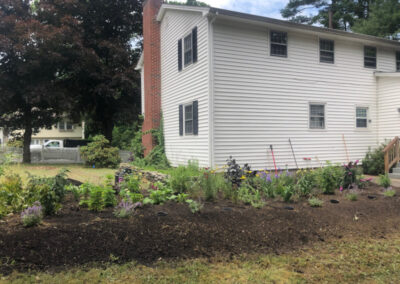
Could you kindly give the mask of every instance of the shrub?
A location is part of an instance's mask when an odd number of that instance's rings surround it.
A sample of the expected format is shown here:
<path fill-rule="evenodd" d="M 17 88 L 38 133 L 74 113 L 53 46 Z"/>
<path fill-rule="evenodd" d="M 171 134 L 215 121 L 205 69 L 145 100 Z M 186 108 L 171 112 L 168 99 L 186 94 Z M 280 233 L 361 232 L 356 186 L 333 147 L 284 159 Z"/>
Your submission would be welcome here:
<path fill-rule="evenodd" d="M 83 207 L 89 207 L 89 202 L 91 187 L 92 189 L 93 185 L 87 182 L 85 183 L 84 183 L 79 187 L 80 193 L 80 200 L 79 205 Z"/>
<path fill-rule="evenodd" d="M 230 157 L 227 161 L 227 169 L 225 173 L 225 179 L 231 183 L 233 187 L 239 188 L 243 180 L 247 178 L 254 177 L 256 173 L 251 171 L 251 167 L 247 164 L 246 164 L 242 167 L 241 168 L 239 164 L 237 164 L 236 160 L 232 158 L 232 156 L 230 156 Z"/>
<path fill-rule="evenodd" d="M 358 197 L 358 194 L 356 193 L 349 193 L 346 195 L 346 199 L 350 200 L 351 201 L 357 201 Z"/>
<path fill-rule="evenodd" d="M 247 204 L 251 205 L 256 208 L 260 208 L 263 207 L 264 203 L 261 199 L 261 196 L 259 191 L 255 189 L 248 183 L 242 183 L 242 184 L 238 191 L 238 199 Z"/>
<path fill-rule="evenodd" d="M 105 203 L 103 197 L 103 190 L 101 187 L 97 186 L 93 186 L 90 191 L 88 205 L 90 210 L 99 212 L 103 210 L 105 206 Z"/>
<path fill-rule="evenodd" d="M 115 209 L 114 212 L 114 216 L 116 216 L 118 218 L 127 218 L 133 215 L 134 213 L 135 208 L 133 203 L 132 202 L 128 200 L 129 201 L 121 201 Z"/>
<path fill-rule="evenodd" d="M 383 196 L 390 197 L 394 197 L 396 195 L 396 191 L 392 189 L 389 189 L 385 190 L 383 194 L 385 195 Z"/>
<path fill-rule="evenodd" d="M 148 191 L 150 193 L 149 197 L 145 198 L 143 201 L 144 204 L 162 204 L 170 200 L 176 199 L 176 194 L 175 196 L 173 190 L 167 187 L 163 184 L 160 182 L 158 182 L 153 185 L 152 186 L 153 189 Z"/>
<path fill-rule="evenodd" d="M 323 203 L 323 201 L 315 197 L 311 197 L 313 198 L 308 199 L 308 202 L 311 207 L 322 207 Z"/>
<path fill-rule="evenodd" d="M 6 175 L 3 179 L 2 183 L 0 185 L 0 199 L 2 204 L 3 202 L 4 207 L 2 211 L 6 212 L 2 214 L 13 212 L 18 212 L 22 210 L 25 204 L 22 180 L 20 176 L 16 174 L 9 174 L 11 175 Z"/>
<path fill-rule="evenodd" d="M 347 189 L 353 188 L 357 183 L 357 176 L 359 176 L 361 174 L 359 168 L 358 170 L 357 165 L 359 161 L 358 160 L 353 163 L 351 162 L 344 166 L 344 170 L 342 182 L 341 184 L 342 188 Z"/>
<path fill-rule="evenodd" d="M 188 203 L 190 211 L 194 214 L 198 212 L 203 208 L 203 204 L 202 204 L 191 199 L 186 200 L 187 204 Z"/>
<path fill-rule="evenodd" d="M 122 190 L 125 189 L 129 190 L 129 192 L 134 193 L 139 193 L 140 191 L 141 176 L 137 175 L 125 175 L 121 184 L 120 183 L 120 187 Z"/>
<path fill-rule="evenodd" d="M 100 168 L 116 168 L 121 161 L 118 148 L 112 147 L 109 142 L 105 137 L 101 135 L 96 135 L 98 136 L 93 137 L 93 141 L 86 146 L 80 148 L 81 156 L 85 161 L 86 165 L 90 166 L 94 166 Z"/>
<path fill-rule="evenodd" d="M 115 195 L 115 191 L 111 188 L 102 188 L 102 195 L 105 207 L 113 207 L 117 204 L 117 200 Z"/>
<path fill-rule="evenodd" d="M 316 182 L 315 173 L 311 170 L 307 170 L 303 171 L 298 171 L 299 178 L 295 186 L 296 191 L 300 197 L 306 197 L 310 196 L 311 193 L 316 184 Z"/>
<path fill-rule="evenodd" d="M 385 188 L 386 189 L 390 187 L 391 185 L 391 179 L 390 179 L 388 174 L 386 173 L 387 174 L 383 174 L 379 175 L 379 177 L 378 181 L 379 185 Z"/>
<path fill-rule="evenodd" d="M 322 190 L 323 194 L 334 194 L 335 190 L 335 189 L 339 188 L 342 182 L 344 173 L 344 169 L 343 168 L 338 166 L 333 166 L 328 161 L 326 166 L 317 170 L 316 171 L 316 178 L 318 185 Z"/>
<path fill-rule="evenodd" d="M 206 170 L 199 176 L 196 184 L 199 188 L 204 194 L 205 200 L 210 201 L 215 200 L 219 191 L 224 189 L 226 186 L 226 182 L 224 178 L 221 174 L 215 173 L 214 171 L 210 171 Z"/>
<path fill-rule="evenodd" d="M 40 224 L 43 218 L 42 207 L 40 203 L 41 202 L 34 202 L 32 207 L 29 207 L 22 212 L 21 215 L 21 220 L 24 227 L 31 227 Z"/>
<path fill-rule="evenodd" d="M 177 168 L 173 169 L 170 171 L 169 184 L 175 193 L 186 193 L 193 185 L 194 180 L 201 174 L 201 172 L 198 166 L 198 163 L 191 161 L 189 161 L 188 166 L 178 166 Z"/>
<path fill-rule="evenodd" d="M 377 148 L 373 150 L 370 148 L 365 157 L 362 161 L 362 166 L 364 174 L 375 175 L 384 174 L 384 155 L 383 150 L 386 145 L 387 144 L 382 144 Z"/>

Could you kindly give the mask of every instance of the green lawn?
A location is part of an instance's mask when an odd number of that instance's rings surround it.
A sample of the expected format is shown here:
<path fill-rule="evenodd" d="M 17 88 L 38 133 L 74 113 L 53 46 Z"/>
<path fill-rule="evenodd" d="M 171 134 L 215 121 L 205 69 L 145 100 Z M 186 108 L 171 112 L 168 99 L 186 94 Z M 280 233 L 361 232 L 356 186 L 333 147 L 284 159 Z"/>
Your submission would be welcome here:
<path fill-rule="evenodd" d="M 21 274 L 15 273 L 9 276 L 0 278 L 0 283 L 155 283 L 400 283 L 400 234 L 387 239 L 339 241 L 318 244 L 314 247 L 282 255 L 247 255 L 229 260 L 225 258 L 202 259 L 174 262 L 159 261 L 156 265 L 145 266 L 134 263 L 108 265 L 105 269 L 94 266 L 77 268 L 54 274 L 46 273 L 30 274 Z"/>
<path fill-rule="evenodd" d="M 109 174 L 113 174 L 117 171 L 114 169 L 96 169 L 90 168 L 80 165 L 36 165 L 18 164 L 14 164 L 16 165 L 11 165 L 8 169 L 9 172 L 19 174 L 25 182 L 28 178 L 28 174 L 49 177 L 56 175 L 61 169 L 65 168 L 69 170 L 68 177 L 83 182 L 87 181 L 92 183 L 99 184 L 103 182 L 106 175 Z"/>

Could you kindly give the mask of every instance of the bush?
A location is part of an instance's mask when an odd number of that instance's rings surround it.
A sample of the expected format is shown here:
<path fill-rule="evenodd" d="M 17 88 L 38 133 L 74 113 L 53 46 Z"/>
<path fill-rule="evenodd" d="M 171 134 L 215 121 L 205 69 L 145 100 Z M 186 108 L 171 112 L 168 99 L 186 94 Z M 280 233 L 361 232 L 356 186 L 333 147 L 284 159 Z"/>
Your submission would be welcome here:
<path fill-rule="evenodd" d="M 145 198 L 143 201 L 144 204 L 162 204 L 170 200 L 176 199 L 176 194 L 175 196 L 173 190 L 167 187 L 163 184 L 160 182 L 158 182 L 151 186 L 153 189 L 148 191 L 150 193 L 149 197 Z"/>
<path fill-rule="evenodd" d="M 377 148 L 372 151 L 371 148 L 370 148 L 365 157 L 362 161 L 362 166 L 364 174 L 375 175 L 384 174 L 384 155 L 383 150 L 387 144 L 382 144 Z"/>
<path fill-rule="evenodd" d="M 117 201 L 114 190 L 111 188 L 103 188 L 102 196 L 103 198 L 105 208 L 106 207 L 114 207 L 117 203 Z"/>
<path fill-rule="evenodd" d="M 308 199 L 308 202 L 311 207 L 322 207 L 323 203 L 323 201 L 315 197 L 311 197 L 313 198 Z"/>
<path fill-rule="evenodd" d="M 121 190 L 125 190 L 125 189 L 132 193 L 139 193 L 140 191 L 140 189 L 141 177 L 137 175 L 125 175 L 123 179 L 122 183 L 120 183 L 120 188 Z"/>
<path fill-rule="evenodd" d="M 105 206 L 105 204 L 103 196 L 103 190 L 101 187 L 97 186 L 93 186 L 90 191 L 88 205 L 90 210 L 94 211 L 99 212 L 103 210 Z"/>
<path fill-rule="evenodd" d="M 80 148 L 81 156 L 85 161 L 86 165 L 90 166 L 94 166 L 98 168 L 115 168 L 119 165 L 121 161 L 118 148 L 111 147 L 109 142 L 102 134 L 97 136 L 93 137 L 93 141 L 86 146 Z"/>
<path fill-rule="evenodd" d="M 23 209 L 25 204 L 22 180 L 20 176 L 16 174 L 11 174 L 4 177 L 2 182 L 0 185 L 0 201 L 4 207 L 3 207 L 2 211 L 3 211 L 2 215 L 13 212 L 18 212 Z"/>
<path fill-rule="evenodd" d="M 342 167 L 338 166 L 333 166 L 328 161 L 326 166 L 317 170 L 316 171 L 316 178 L 318 186 L 321 188 L 323 193 L 326 194 L 334 194 L 335 190 L 336 189 L 340 187 L 343 179 L 344 174 L 344 170 Z"/>
<path fill-rule="evenodd" d="M 359 183 L 357 179 L 361 174 L 360 170 L 357 166 L 357 165 L 359 161 L 358 160 L 354 162 L 355 163 L 350 162 L 346 165 L 344 167 L 343 179 L 342 180 L 341 187 L 344 189 L 348 189 L 352 188 L 358 184 L 356 183 Z"/>
<path fill-rule="evenodd" d="M 246 164 L 242 167 L 241 168 L 239 164 L 237 164 L 236 160 L 232 158 L 232 156 L 230 156 L 230 157 L 227 161 L 227 169 L 225 173 L 225 179 L 231 183 L 233 187 L 239 188 L 243 180 L 247 179 L 245 178 L 250 178 L 255 176 L 255 171 L 254 174 L 251 170 L 250 165 Z"/>
<path fill-rule="evenodd" d="M 170 186 L 176 194 L 177 193 L 186 193 L 193 185 L 194 180 L 198 177 L 200 176 L 201 172 L 198 166 L 198 163 L 191 161 L 189 161 L 188 166 L 179 166 L 176 168 L 171 170 L 170 173 L 169 179 L 168 181 Z"/>
<path fill-rule="evenodd" d="M 24 227 L 31 227 L 40 224 L 43 218 L 42 207 L 40 203 L 41 202 L 34 202 L 33 206 L 26 209 L 21 213 L 21 220 Z"/>
<path fill-rule="evenodd" d="M 390 187 L 391 185 L 391 179 L 390 179 L 388 174 L 386 173 L 387 174 L 383 174 L 379 175 L 379 177 L 378 181 L 379 185 L 385 188 L 386 189 Z"/>
<path fill-rule="evenodd" d="M 315 173 L 311 170 L 305 170 L 303 171 L 299 171 L 298 174 L 299 177 L 297 182 L 295 186 L 296 191 L 300 197 L 307 197 L 311 195 L 313 189 L 316 185 L 316 180 Z"/>

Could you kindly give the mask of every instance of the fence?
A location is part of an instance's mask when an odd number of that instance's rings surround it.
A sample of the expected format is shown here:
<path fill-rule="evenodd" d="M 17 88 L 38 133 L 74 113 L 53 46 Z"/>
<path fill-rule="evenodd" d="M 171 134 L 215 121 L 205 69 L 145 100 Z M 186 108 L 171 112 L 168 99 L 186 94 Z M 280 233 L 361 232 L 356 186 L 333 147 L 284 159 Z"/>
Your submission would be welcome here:
<path fill-rule="evenodd" d="M 84 163 L 80 155 L 79 148 L 65 148 L 57 149 L 42 148 L 38 149 L 31 149 L 31 162 L 39 164 L 80 164 Z M 0 159 L 2 159 L 8 154 L 12 154 L 12 160 L 15 162 L 22 162 L 22 155 L 23 151 L 19 148 L 14 148 L 4 147 L 0 149 Z M 130 151 L 120 151 L 121 162 L 128 162 L 131 155 Z"/>

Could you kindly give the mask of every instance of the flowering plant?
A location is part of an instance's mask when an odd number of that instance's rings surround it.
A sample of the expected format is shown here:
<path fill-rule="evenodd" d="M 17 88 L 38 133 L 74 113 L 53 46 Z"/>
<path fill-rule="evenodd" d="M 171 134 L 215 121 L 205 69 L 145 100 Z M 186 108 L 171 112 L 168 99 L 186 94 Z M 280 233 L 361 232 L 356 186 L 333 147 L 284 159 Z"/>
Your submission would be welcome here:
<path fill-rule="evenodd" d="M 21 214 L 21 218 L 22 222 L 25 227 L 31 227 L 41 223 L 43 216 L 43 209 L 40 203 L 41 202 L 35 201 L 37 202 L 34 202 L 32 207 L 29 207 L 22 212 Z"/>
<path fill-rule="evenodd" d="M 129 201 L 121 201 L 117 206 L 114 211 L 114 215 L 118 218 L 127 218 L 133 215 L 136 208 L 140 207 L 143 205 L 139 202 L 133 204 L 131 201 L 127 200 Z"/>

